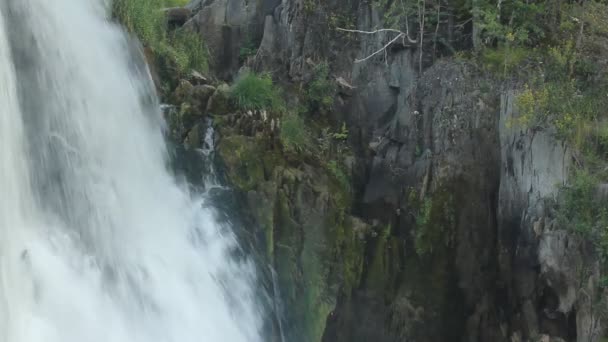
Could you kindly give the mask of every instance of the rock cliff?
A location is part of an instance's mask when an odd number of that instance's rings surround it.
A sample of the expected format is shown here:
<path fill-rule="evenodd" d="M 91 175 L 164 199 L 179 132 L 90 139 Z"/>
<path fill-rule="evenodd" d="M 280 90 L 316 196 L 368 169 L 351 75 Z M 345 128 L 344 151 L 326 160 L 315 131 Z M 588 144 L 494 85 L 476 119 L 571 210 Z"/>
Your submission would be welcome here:
<path fill-rule="evenodd" d="M 354 62 L 373 53 L 386 44 L 389 33 L 359 35 L 336 30 L 345 27 L 371 31 L 381 26 L 382 12 L 370 2 L 362 0 L 334 0 L 320 3 L 310 0 L 197 0 L 187 5 L 192 13 L 183 26 L 199 33 L 209 45 L 212 85 L 183 80 L 170 99 L 181 108 L 167 114 L 173 139 L 191 149 L 201 145 L 201 126 L 211 117 L 218 132 L 218 161 L 227 180 L 238 190 L 238 198 L 251 222 L 250 233 L 261 237 L 260 253 L 276 274 L 275 285 L 283 303 L 282 319 L 275 323 L 274 340 L 282 335 L 293 341 L 599 341 L 602 332 L 599 260 L 591 243 L 562 225 L 556 214 L 556 199 L 560 185 L 566 184 L 575 158 L 569 146 L 549 127 L 524 127 L 513 124 L 520 114 L 516 99 L 521 83 L 501 80 L 470 62 L 419 51 L 420 47 L 401 42 L 363 62 Z M 230 103 L 227 86 L 219 83 L 236 79 L 242 67 L 271 73 L 294 99 L 314 76 L 315 65 L 329 63 L 333 108 L 312 115 L 313 135 L 322 137 L 323 128 L 347 127 L 348 139 L 333 145 L 335 163 L 329 163 L 318 155 L 289 153 L 278 142 L 281 116 L 273 112 L 240 110 Z M 303 105 L 293 100 L 287 106 Z"/>

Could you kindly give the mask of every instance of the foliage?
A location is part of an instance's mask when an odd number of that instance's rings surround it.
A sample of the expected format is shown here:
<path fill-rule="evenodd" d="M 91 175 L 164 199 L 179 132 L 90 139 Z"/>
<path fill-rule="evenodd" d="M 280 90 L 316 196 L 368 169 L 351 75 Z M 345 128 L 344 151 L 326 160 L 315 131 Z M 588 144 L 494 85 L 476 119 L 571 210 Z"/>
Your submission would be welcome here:
<path fill-rule="evenodd" d="M 348 139 L 348 136 L 349 132 L 346 126 L 346 124 L 344 121 L 339 132 L 336 132 L 332 134 L 333 138 L 337 140 L 344 141 Z"/>
<path fill-rule="evenodd" d="M 239 51 L 239 60 L 241 63 L 245 62 L 248 58 L 253 56 L 257 53 L 257 49 L 253 46 L 250 44 L 246 44 L 246 45 L 241 47 Z"/>
<path fill-rule="evenodd" d="M 190 69 L 199 70 L 207 70 L 208 66 L 207 64 L 208 56 L 201 41 L 200 37 L 197 33 L 183 29 L 177 29 L 169 34 L 169 53 L 174 54 L 173 60 L 175 61 L 179 72 L 183 73 Z"/>
<path fill-rule="evenodd" d="M 332 109 L 333 103 L 333 96 L 335 92 L 335 85 L 329 78 L 329 67 L 327 63 L 321 63 L 314 67 L 314 77 L 307 85 L 307 97 L 310 110 L 328 111 Z"/>
<path fill-rule="evenodd" d="M 280 138 L 282 144 L 286 151 L 294 153 L 300 153 L 309 150 L 312 145 L 310 132 L 301 116 L 295 113 L 288 113 L 283 116 L 281 123 Z"/>
<path fill-rule="evenodd" d="M 164 1 L 165 7 L 182 7 L 188 4 L 192 0 L 166 0 Z"/>
<path fill-rule="evenodd" d="M 595 242 L 599 253 L 605 262 L 608 257 L 608 204 L 606 200 L 599 197 L 597 192 L 598 190 L 599 180 L 597 176 L 585 170 L 578 170 L 571 176 L 569 185 L 561 187 L 559 195 L 557 218 L 561 226 L 580 234 L 590 240 Z"/>
<path fill-rule="evenodd" d="M 528 81 L 522 92 L 518 95 L 516 103 L 520 111 L 520 116 L 511 123 L 528 127 L 554 127 L 559 137 L 565 139 L 582 154 L 585 159 L 597 159 L 596 155 L 605 156 L 608 151 L 606 143 L 606 108 L 608 108 L 608 79 L 600 66 L 608 61 L 602 60 L 606 46 L 597 46 L 598 42 L 605 41 L 599 35 L 606 35 L 608 31 L 608 5 L 594 2 L 586 2 L 582 4 L 569 4 L 564 6 L 561 11 L 562 16 L 553 34 L 554 39 L 545 43 L 539 53 L 538 71 Z"/>
<path fill-rule="evenodd" d="M 251 72 L 247 72 L 236 81 L 230 92 L 230 97 L 236 106 L 243 110 L 260 110 L 264 109 L 274 111 L 282 111 L 284 107 L 280 92 L 275 86 L 269 74 L 256 74 Z"/>
<path fill-rule="evenodd" d="M 198 34 L 182 29 L 169 32 L 162 9 L 169 6 L 179 6 L 184 4 L 184 0 L 114 0 L 112 7 L 112 14 L 117 20 L 140 39 L 144 45 L 148 47 L 154 52 L 155 56 L 164 67 L 180 74 L 185 73 L 191 69 L 202 71 L 207 71 L 207 55 L 202 40 Z"/>
<path fill-rule="evenodd" d="M 608 99 L 605 94 L 605 88 L 580 88 L 575 79 L 561 81 L 541 82 L 536 85 L 526 85 L 523 91 L 518 96 L 516 102 L 521 114 L 513 123 L 527 127 L 542 126 L 551 126 L 556 128 L 559 137 L 567 140 L 580 150 L 590 147 L 602 147 L 604 131 L 600 130 L 604 112 L 608 105 Z M 595 129 L 590 129 L 591 125 Z M 595 146 L 588 145 L 593 143 Z"/>
<path fill-rule="evenodd" d="M 501 2 L 498 6 L 494 1 L 484 0 L 474 1 L 472 8 L 473 17 L 476 19 L 476 24 L 481 34 L 482 43 L 486 46 L 491 46 L 497 43 L 502 43 L 516 46 L 524 44 L 532 44 L 538 41 L 544 37 L 544 31 L 540 19 L 545 11 L 545 2 L 541 1 L 514 0 Z"/>
<path fill-rule="evenodd" d="M 163 41 L 165 32 L 164 15 L 160 10 L 164 4 L 164 0 L 114 0 L 112 10 L 113 16 L 131 32 L 135 33 L 142 41 L 145 45 L 156 46 Z"/>
<path fill-rule="evenodd" d="M 503 44 L 495 48 L 486 48 L 481 51 L 481 59 L 485 69 L 496 74 L 505 77 L 520 69 L 525 61 L 534 57 L 535 51 L 525 47 L 519 46 L 511 46 L 508 44 Z"/>
<path fill-rule="evenodd" d="M 317 7 L 318 5 L 316 2 L 316 0 L 304 0 L 304 12 L 308 15 L 312 15 Z"/>

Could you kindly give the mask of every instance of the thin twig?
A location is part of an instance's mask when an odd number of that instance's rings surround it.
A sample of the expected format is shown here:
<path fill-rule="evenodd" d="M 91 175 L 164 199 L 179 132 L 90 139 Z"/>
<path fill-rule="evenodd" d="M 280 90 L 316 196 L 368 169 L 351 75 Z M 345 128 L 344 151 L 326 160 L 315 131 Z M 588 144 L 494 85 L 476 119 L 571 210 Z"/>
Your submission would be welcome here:
<path fill-rule="evenodd" d="M 389 46 L 400 38 L 404 36 L 405 34 L 401 32 L 400 34 L 390 41 L 380 49 L 376 51 L 370 55 L 362 59 L 357 59 L 356 58 L 355 63 L 359 63 L 367 60 L 379 53 L 385 51 Z"/>
<path fill-rule="evenodd" d="M 339 27 L 335 29 L 338 31 L 354 33 L 367 34 L 371 35 L 383 32 L 393 32 L 398 33 L 402 35 L 408 39 L 409 43 L 415 44 L 417 41 L 410 38 L 407 34 L 402 31 L 395 29 L 389 29 L 385 28 L 383 29 L 379 29 L 372 31 L 356 30 L 340 28 Z"/>

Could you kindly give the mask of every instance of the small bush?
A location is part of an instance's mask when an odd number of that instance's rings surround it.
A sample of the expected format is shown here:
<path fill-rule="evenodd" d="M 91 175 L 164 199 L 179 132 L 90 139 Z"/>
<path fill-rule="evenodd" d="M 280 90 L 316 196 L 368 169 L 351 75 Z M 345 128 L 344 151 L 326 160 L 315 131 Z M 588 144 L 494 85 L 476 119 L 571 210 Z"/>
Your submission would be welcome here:
<path fill-rule="evenodd" d="M 298 153 L 309 150 L 311 146 L 311 138 L 310 133 L 303 119 L 298 114 L 292 113 L 288 113 L 283 118 L 281 122 L 280 139 L 286 151 Z"/>
<path fill-rule="evenodd" d="M 169 35 L 169 43 L 175 54 L 175 60 L 178 71 L 182 73 L 192 69 L 202 71 L 207 70 L 208 66 L 207 64 L 208 56 L 200 37 L 197 33 L 182 29 L 177 29 Z"/>
<path fill-rule="evenodd" d="M 237 107 L 243 110 L 259 110 L 264 109 L 274 111 L 281 111 L 284 107 L 279 90 L 274 85 L 271 77 L 267 74 L 258 75 L 254 73 L 248 73 L 239 78 L 232 88 L 230 95 L 232 100 Z"/>
<path fill-rule="evenodd" d="M 598 182 L 596 178 L 586 171 L 578 171 L 570 178 L 570 184 L 561 188 L 560 193 L 560 197 L 559 218 L 564 226 L 574 231 L 587 234 L 592 232 L 602 213 L 594 195 Z"/>
<path fill-rule="evenodd" d="M 335 87 L 333 83 L 329 78 L 329 67 L 327 63 L 321 63 L 315 67 L 313 79 L 307 84 L 307 97 L 309 104 L 309 109 L 312 111 L 317 110 L 324 111 L 328 111 L 332 109 L 334 99 L 333 96 L 335 92 Z"/>
<path fill-rule="evenodd" d="M 247 40 L 247 42 L 240 48 L 239 53 L 239 61 L 240 63 L 244 63 L 249 58 L 255 56 L 258 50 L 252 40 Z"/>
<path fill-rule="evenodd" d="M 497 48 L 485 48 L 481 56 L 484 67 L 489 71 L 504 77 L 513 73 L 521 68 L 522 64 L 526 59 L 534 56 L 534 51 L 523 47 L 503 45 Z"/>
<path fill-rule="evenodd" d="M 559 194 L 557 217 L 560 226 L 579 234 L 595 244 L 596 250 L 604 262 L 608 260 L 608 204 L 606 200 L 599 197 L 597 192 L 600 181 L 596 176 L 585 170 L 579 170 L 572 175 L 569 184 L 561 188 Z"/>
<path fill-rule="evenodd" d="M 207 56 L 202 39 L 198 34 L 183 29 L 182 28 L 169 33 L 162 8 L 183 5 L 189 1 L 181 0 L 114 0 L 112 8 L 113 16 L 126 28 L 140 39 L 144 45 L 150 48 L 161 65 L 172 73 L 182 74 L 188 72 L 191 68 L 203 72 L 207 70 Z"/>
<path fill-rule="evenodd" d="M 333 138 L 340 141 L 346 141 L 348 138 L 349 131 L 347 127 L 345 122 L 343 122 L 340 131 L 336 132 L 332 134 Z"/>

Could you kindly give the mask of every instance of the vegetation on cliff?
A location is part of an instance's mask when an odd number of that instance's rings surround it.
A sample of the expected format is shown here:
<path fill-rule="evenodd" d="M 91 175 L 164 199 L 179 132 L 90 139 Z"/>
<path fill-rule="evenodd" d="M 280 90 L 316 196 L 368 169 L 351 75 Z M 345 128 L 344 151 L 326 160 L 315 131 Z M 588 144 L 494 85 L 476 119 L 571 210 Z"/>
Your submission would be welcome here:
<path fill-rule="evenodd" d="M 185 74 L 193 69 L 202 72 L 207 71 L 207 52 L 200 36 L 194 32 L 178 28 L 171 31 L 167 24 L 164 8 L 183 5 L 189 1 L 183 0 L 115 0 L 112 6 L 112 14 L 117 20 L 140 39 L 144 45 L 152 50 L 157 61 L 164 73 L 163 77 L 170 78 Z"/>
<path fill-rule="evenodd" d="M 458 325 L 451 310 L 465 309 L 458 276 L 466 277 L 454 270 L 455 248 L 480 248 L 472 244 L 497 243 L 492 237 L 495 221 L 482 226 L 487 236 L 477 233 L 473 214 L 459 212 L 474 200 L 458 197 L 473 191 L 449 187 L 459 182 L 450 178 L 444 186 L 435 178 L 439 172 L 456 172 L 442 168 L 438 160 L 423 182 L 421 193 L 414 191 L 397 200 L 411 211 L 405 213 L 383 202 L 380 220 L 370 204 L 369 224 L 351 217 L 361 198 L 361 184 L 354 184 L 354 146 L 363 150 L 356 157 L 369 164 L 374 154 L 367 149 L 368 127 L 348 126 L 338 114 L 344 102 L 357 103 L 351 97 L 354 88 L 336 76 L 343 67 L 314 52 L 314 59 L 282 61 L 304 66 L 288 78 L 284 75 L 264 73 L 265 69 L 252 62 L 258 54 L 250 40 L 239 48 L 239 62 L 247 67 L 229 85 L 212 86 L 216 100 L 195 105 L 180 97 L 174 104 L 181 107 L 182 123 L 193 117 L 192 125 L 199 125 L 204 114 L 214 118 L 221 139 L 218 150 L 228 180 L 240 190 L 266 240 L 265 254 L 277 270 L 280 286 L 291 291 L 284 294 L 311 341 L 320 339 L 338 293 L 344 302 L 360 287 L 390 303 L 390 325 L 402 338 L 411 338 L 413 326 L 434 315 Z M 517 106 L 521 115 L 506 125 L 520 127 L 531 135 L 540 130 L 551 131 L 575 150 L 575 167 L 569 184 L 562 187 L 553 209 L 560 225 L 595 242 L 601 257 L 608 257 L 608 217 L 602 184 L 608 181 L 605 159 L 608 155 L 608 95 L 608 78 L 605 69 L 608 64 L 608 6 L 602 2 L 523 1 L 372 0 L 372 5 L 382 19 L 381 31 L 355 31 L 357 16 L 337 11 L 326 1 L 304 0 L 305 16 L 326 18 L 325 35 L 330 36 L 342 28 L 340 39 L 385 34 L 377 43 L 381 50 L 365 49 L 366 55 L 355 62 L 372 63 L 380 61 L 388 67 L 394 51 L 412 50 L 419 76 L 439 58 L 450 56 L 474 66 L 494 90 L 501 87 L 518 89 Z M 197 34 L 166 27 L 160 8 L 166 5 L 160 1 L 122 0 L 115 2 L 114 14 L 165 63 L 163 69 L 182 78 L 188 69 L 205 70 L 206 63 L 205 47 Z M 476 111 L 483 114 L 490 101 L 470 95 L 479 107 L 465 103 L 467 110 L 451 113 L 454 97 L 445 109 L 447 125 L 453 125 L 447 145 L 456 143 L 458 133 L 483 134 L 467 126 L 456 119 Z M 408 152 L 409 139 L 389 135 L 394 160 Z M 421 165 L 433 145 L 420 139 L 411 158 Z M 436 86 L 449 93 L 466 81 L 456 78 L 453 84 Z M 403 92 L 403 83 L 390 84 L 390 94 L 411 95 Z M 464 322 L 448 333 L 461 338 Z M 372 128 L 391 130 L 405 129 L 382 123 Z M 492 193 L 480 203 L 493 206 L 496 194 Z M 418 104 L 415 95 L 407 98 L 411 111 Z M 385 119 L 398 110 L 391 108 L 380 114 Z M 398 79 L 401 69 L 385 72 Z M 445 332 L 425 332 L 423 339 Z M 425 140 L 428 128 L 408 126 L 407 130 L 425 129 Z M 189 88 L 211 89 L 185 82 Z M 487 269 L 496 267 L 487 255 Z M 428 110 L 420 115 L 436 120 Z M 462 267 L 474 269 L 476 260 Z M 459 227 L 461 217 L 470 227 Z M 480 82 L 479 93 L 489 91 Z M 357 72 L 366 73 L 364 63 Z M 362 139 L 363 147 L 352 142 Z M 400 179 L 402 183 L 421 180 Z"/>

